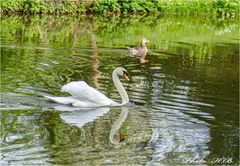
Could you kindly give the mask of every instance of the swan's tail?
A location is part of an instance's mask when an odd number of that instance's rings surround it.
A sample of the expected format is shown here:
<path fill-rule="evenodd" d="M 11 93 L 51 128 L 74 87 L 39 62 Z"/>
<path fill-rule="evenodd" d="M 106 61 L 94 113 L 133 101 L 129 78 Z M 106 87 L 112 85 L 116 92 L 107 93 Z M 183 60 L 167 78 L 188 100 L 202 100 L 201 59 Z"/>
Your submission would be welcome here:
<path fill-rule="evenodd" d="M 64 104 L 70 104 L 74 103 L 78 101 L 77 99 L 72 97 L 73 96 L 64 97 L 60 97 L 48 96 L 44 96 L 44 97 L 53 101 L 57 103 Z"/>

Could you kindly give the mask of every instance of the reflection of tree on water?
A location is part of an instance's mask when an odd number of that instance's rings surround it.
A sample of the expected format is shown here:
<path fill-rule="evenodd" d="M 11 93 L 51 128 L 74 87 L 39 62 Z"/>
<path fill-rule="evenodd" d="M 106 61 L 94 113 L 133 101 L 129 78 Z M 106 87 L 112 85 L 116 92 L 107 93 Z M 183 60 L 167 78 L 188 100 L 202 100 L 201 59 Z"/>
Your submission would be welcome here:
<path fill-rule="evenodd" d="M 88 28 L 88 33 L 90 45 L 92 49 L 92 55 L 90 61 L 91 59 L 92 69 L 93 69 L 92 80 L 94 87 L 98 89 L 99 87 L 99 77 L 101 76 L 101 72 L 98 70 L 99 66 L 99 60 L 98 51 L 97 47 L 96 38 L 93 32 L 93 29 L 92 24 L 89 19 L 88 17 L 86 20 Z M 94 133 L 99 133 L 98 129 L 102 128 L 100 127 L 101 123 L 98 122 L 98 120 L 96 120 L 94 129 Z M 100 145 L 100 142 L 98 137 L 94 137 L 95 143 L 94 145 L 96 149 L 99 149 Z M 91 3 L 90 1 L 89 3 Z M 94 115 L 93 117 L 95 117 Z"/>
<path fill-rule="evenodd" d="M 76 43 L 79 32 L 81 32 L 80 30 L 80 26 L 78 22 L 74 22 L 76 23 L 73 25 L 71 36 L 72 36 L 72 40 L 71 53 L 72 54 L 68 55 L 72 57 L 72 59 L 75 59 L 76 53 L 74 49 L 76 47 Z M 74 66 L 73 64 L 73 67 L 70 63 L 69 73 L 66 75 L 64 76 L 67 78 L 66 82 L 70 82 L 71 81 L 71 77 L 75 72 L 75 70 L 73 70 Z"/>
<path fill-rule="evenodd" d="M 73 61 L 75 58 L 78 62 L 77 56 L 82 56 L 77 52 L 75 51 L 77 42 L 78 41 L 77 38 L 81 36 L 77 35 L 80 33 L 82 36 L 84 33 L 88 34 L 88 40 L 91 48 L 92 54 L 90 57 L 90 62 L 87 63 L 91 64 L 92 68 L 91 72 L 92 72 L 92 81 L 95 88 L 99 88 L 99 85 L 98 80 L 101 74 L 102 73 L 98 70 L 99 66 L 99 63 L 98 50 L 96 42 L 96 38 L 93 32 L 92 23 L 91 23 L 89 18 L 88 17 L 85 19 L 84 20 L 87 26 L 85 27 L 81 24 L 78 23 L 80 22 L 75 22 L 72 32 L 72 39 L 71 54 Z M 66 76 L 68 80 L 67 82 L 71 81 L 72 78 L 70 77 L 74 77 L 76 76 L 71 76 L 78 70 L 75 70 L 76 66 L 75 62 L 74 64 L 73 62 L 71 66 L 71 63 L 69 67 L 70 74 L 67 75 L 69 76 Z M 90 76 L 89 72 L 85 72 L 88 73 Z M 83 78 L 78 78 L 81 79 Z"/>
<path fill-rule="evenodd" d="M 98 82 L 100 75 L 101 77 L 101 72 L 98 70 L 99 66 L 99 58 L 97 46 L 96 42 L 96 38 L 93 32 L 93 29 L 92 24 L 89 19 L 89 18 L 87 19 L 88 31 L 90 44 L 93 52 L 91 57 L 92 63 L 92 67 L 94 72 L 93 73 L 92 79 L 94 86 L 94 87 L 99 88 L 99 84 Z"/>

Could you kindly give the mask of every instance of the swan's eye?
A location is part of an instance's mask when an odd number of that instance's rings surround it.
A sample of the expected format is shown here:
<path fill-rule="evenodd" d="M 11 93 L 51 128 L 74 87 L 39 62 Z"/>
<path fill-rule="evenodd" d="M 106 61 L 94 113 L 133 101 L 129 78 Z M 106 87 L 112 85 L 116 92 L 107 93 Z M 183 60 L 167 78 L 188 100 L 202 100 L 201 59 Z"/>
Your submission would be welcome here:
<path fill-rule="evenodd" d="M 129 75 L 128 72 L 123 70 L 123 75 L 129 76 L 127 75 Z"/>

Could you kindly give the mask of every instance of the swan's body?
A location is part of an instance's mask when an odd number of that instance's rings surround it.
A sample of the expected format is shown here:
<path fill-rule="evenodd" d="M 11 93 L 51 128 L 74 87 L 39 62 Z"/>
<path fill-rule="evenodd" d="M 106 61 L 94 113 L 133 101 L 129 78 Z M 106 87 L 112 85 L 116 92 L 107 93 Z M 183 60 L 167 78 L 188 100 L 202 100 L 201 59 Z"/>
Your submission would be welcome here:
<path fill-rule="evenodd" d="M 126 105 L 129 101 L 129 99 L 126 91 L 121 83 L 119 79 L 119 76 L 124 76 L 127 80 L 128 78 L 128 74 L 126 70 L 121 67 L 118 67 L 113 71 L 112 78 L 115 85 L 122 99 L 122 103 L 117 103 L 114 101 L 105 96 L 104 94 L 93 88 L 88 85 L 83 81 L 77 81 L 71 82 L 63 86 L 62 89 L 63 92 L 67 92 L 72 95 L 71 96 L 63 97 L 59 97 L 45 96 L 45 97 L 54 101 L 61 104 L 70 104 L 75 107 L 82 107 L 86 108 L 93 107 L 116 106 Z"/>
<path fill-rule="evenodd" d="M 145 58 L 146 54 L 147 56 L 148 50 L 146 46 L 146 43 L 149 42 L 146 38 L 143 38 L 141 41 L 141 46 L 139 47 L 134 46 L 128 47 L 128 52 L 130 56 L 133 56 L 141 58 Z"/>

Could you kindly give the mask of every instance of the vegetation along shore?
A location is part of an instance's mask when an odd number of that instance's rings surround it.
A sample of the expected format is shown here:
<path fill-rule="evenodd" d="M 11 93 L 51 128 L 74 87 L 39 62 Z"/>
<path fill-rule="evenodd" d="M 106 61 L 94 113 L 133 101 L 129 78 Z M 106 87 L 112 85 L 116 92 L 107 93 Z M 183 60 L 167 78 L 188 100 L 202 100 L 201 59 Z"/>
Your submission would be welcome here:
<path fill-rule="evenodd" d="M 110 15 L 111 14 L 165 14 L 188 15 L 218 16 L 225 17 L 231 17 L 233 18 L 239 15 L 240 4 L 240 0 L 2 0 L 0 6 L 0 10 L 2 14 L 20 13 L 27 14 L 31 13 L 32 14 L 79 14 L 94 13 Z"/>

